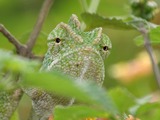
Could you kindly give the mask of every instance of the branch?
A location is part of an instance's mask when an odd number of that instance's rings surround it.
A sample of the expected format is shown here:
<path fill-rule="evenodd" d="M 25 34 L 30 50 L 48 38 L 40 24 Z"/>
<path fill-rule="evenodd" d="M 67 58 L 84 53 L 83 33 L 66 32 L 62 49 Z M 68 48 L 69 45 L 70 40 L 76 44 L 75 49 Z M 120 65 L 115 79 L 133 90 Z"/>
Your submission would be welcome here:
<path fill-rule="evenodd" d="M 40 58 L 41 60 L 42 58 L 43 57 L 38 57 L 33 55 L 32 50 L 32 49 L 34 46 L 36 42 L 36 40 L 40 32 L 45 19 L 46 18 L 51 7 L 54 0 L 45 0 L 43 4 L 39 14 L 38 19 L 34 28 L 28 40 L 26 45 L 20 43 L 2 24 L 0 24 L 0 32 L 2 32 L 2 33 L 9 41 L 10 42 L 15 46 L 17 53 L 18 54 L 25 57 L 36 59 Z"/>
<path fill-rule="evenodd" d="M 153 70 L 157 81 L 159 88 L 160 86 L 160 71 L 158 66 L 156 62 L 155 55 L 153 53 L 152 46 L 151 48 L 150 38 L 148 32 L 145 28 L 142 27 L 140 30 L 140 31 L 144 38 L 144 45 L 148 53 L 151 60 Z"/>
<path fill-rule="evenodd" d="M 25 46 L 18 41 L 5 27 L 1 24 L 0 25 L 0 31 L 8 40 L 10 42 L 14 45 L 17 51 L 22 50 L 20 49 L 25 48 Z"/>
<path fill-rule="evenodd" d="M 45 19 L 48 14 L 49 11 L 51 7 L 54 0 L 45 0 L 39 14 L 38 19 L 32 32 L 28 40 L 26 46 L 27 44 L 27 50 L 28 48 L 27 52 L 30 53 L 31 52 L 33 47 L 34 47 L 36 40 L 40 32 Z"/>

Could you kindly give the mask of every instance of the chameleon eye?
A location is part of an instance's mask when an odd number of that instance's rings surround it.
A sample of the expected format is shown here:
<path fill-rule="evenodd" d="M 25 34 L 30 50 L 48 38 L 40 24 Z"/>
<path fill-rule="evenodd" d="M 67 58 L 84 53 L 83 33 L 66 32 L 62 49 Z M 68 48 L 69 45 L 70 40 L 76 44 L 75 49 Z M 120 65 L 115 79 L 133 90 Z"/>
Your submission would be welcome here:
<path fill-rule="evenodd" d="M 106 51 L 110 50 L 109 49 L 108 46 L 103 46 L 103 50 Z"/>
<path fill-rule="evenodd" d="M 56 43 L 60 43 L 61 41 L 61 39 L 60 38 L 56 38 L 55 41 Z"/>

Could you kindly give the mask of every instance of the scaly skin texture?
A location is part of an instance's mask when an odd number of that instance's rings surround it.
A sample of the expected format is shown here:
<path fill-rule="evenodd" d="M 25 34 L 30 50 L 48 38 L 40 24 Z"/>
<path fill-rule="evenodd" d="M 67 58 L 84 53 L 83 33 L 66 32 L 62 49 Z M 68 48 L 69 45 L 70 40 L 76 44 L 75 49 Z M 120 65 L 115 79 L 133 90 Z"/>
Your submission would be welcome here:
<path fill-rule="evenodd" d="M 41 70 L 50 71 L 55 70 L 60 71 L 71 76 L 76 80 L 90 80 L 94 81 L 99 85 L 101 86 L 103 82 L 104 78 L 105 71 L 104 66 L 104 61 L 105 57 L 109 54 L 109 50 L 111 49 L 111 43 L 107 35 L 103 34 L 102 32 L 102 28 L 97 28 L 89 32 L 84 32 L 81 30 L 81 26 L 79 21 L 76 15 L 72 15 L 68 23 L 69 24 L 62 23 L 58 24 L 54 30 L 49 34 L 48 39 L 48 50 L 45 56 Z M 50 94 L 44 91 L 33 88 L 29 88 L 24 91 L 29 95 L 32 100 L 33 108 L 38 117 L 39 120 L 47 120 L 52 113 L 54 106 L 58 105 L 59 104 L 63 105 L 67 105 L 71 104 L 74 101 L 54 94 Z"/>
<path fill-rule="evenodd" d="M 9 91 L 0 91 L 0 120 L 9 120 L 11 116 L 17 107 L 20 99 L 22 95 L 22 93 L 21 89 L 15 89 L 17 90 Z"/>

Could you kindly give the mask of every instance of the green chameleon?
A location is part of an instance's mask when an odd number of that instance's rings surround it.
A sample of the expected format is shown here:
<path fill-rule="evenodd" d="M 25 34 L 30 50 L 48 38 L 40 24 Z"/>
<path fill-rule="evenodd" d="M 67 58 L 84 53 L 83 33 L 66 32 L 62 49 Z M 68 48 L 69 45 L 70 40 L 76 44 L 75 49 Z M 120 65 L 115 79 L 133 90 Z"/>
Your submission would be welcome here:
<path fill-rule="evenodd" d="M 48 50 L 45 56 L 41 70 L 42 71 L 50 71 L 55 70 L 60 71 L 72 77 L 76 80 L 82 81 L 85 80 L 89 80 L 94 81 L 99 85 L 101 86 L 103 82 L 105 76 L 104 59 L 109 55 L 111 47 L 111 43 L 110 40 L 107 35 L 103 34 L 102 32 L 102 28 L 100 27 L 88 32 L 83 32 L 81 29 L 81 25 L 76 15 L 73 14 L 70 19 L 68 23 L 69 24 L 66 24 L 62 22 L 56 26 L 56 28 L 52 30 L 48 37 Z M 53 109 L 56 105 L 64 105 L 64 106 L 72 104 L 74 100 L 73 99 L 69 99 L 65 97 L 56 95 L 56 94 L 45 92 L 45 91 L 34 88 L 28 88 L 24 90 L 27 95 L 32 99 L 32 102 L 33 108 L 38 119 L 39 120 L 48 120 L 48 118 L 52 115 Z"/>

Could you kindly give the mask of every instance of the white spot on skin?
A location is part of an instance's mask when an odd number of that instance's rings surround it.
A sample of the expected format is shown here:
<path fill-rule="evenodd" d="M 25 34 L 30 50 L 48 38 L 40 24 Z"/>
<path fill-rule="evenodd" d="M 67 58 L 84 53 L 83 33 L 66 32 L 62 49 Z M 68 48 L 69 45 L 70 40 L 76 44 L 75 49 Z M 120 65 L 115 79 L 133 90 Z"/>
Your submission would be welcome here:
<path fill-rule="evenodd" d="M 47 70 L 50 70 L 52 67 L 53 66 L 60 60 L 58 59 L 54 60 L 47 68 Z"/>
<path fill-rule="evenodd" d="M 89 67 L 90 63 L 89 59 L 85 56 L 84 59 L 84 67 L 82 67 L 80 77 L 77 79 L 80 81 L 84 80 L 84 75 Z"/>

